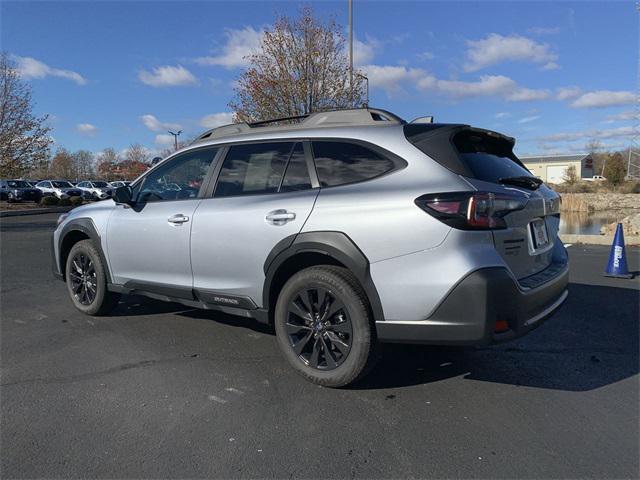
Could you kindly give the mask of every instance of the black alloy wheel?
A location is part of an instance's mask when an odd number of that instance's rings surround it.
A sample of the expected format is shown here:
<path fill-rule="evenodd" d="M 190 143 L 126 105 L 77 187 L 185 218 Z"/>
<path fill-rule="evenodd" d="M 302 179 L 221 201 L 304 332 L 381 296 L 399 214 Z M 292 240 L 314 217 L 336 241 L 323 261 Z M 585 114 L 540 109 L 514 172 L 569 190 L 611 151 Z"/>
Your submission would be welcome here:
<path fill-rule="evenodd" d="M 344 304 L 331 290 L 318 286 L 310 286 L 295 294 L 289 303 L 285 327 L 290 345 L 294 352 L 303 363 L 312 368 L 322 370 L 333 370 L 342 364 L 348 356 L 351 349 L 353 338 L 353 326 L 347 310 Z"/>
<path fill-rule="evenodd" d="M 69 277 L 71 284 L 71 289 L 75 298 L 80 304 L 88 306 L 92 304 L 96 297 L 97 291 L 97 276 L 94 264 L 89 256 L 79 251 L 72 259 L 71 264 L 72 268 L 69 273 Z"/>

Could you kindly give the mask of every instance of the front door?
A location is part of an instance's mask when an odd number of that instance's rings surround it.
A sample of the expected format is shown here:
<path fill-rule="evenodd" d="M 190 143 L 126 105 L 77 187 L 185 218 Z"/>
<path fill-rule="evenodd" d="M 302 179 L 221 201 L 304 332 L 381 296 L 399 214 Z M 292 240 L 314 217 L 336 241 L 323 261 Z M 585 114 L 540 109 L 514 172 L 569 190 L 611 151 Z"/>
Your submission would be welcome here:
<path fill-rule="evenodd" d="M 196 210 L 192 227 L 191 249 L 194 283 L 194 288 L 215 303 L 242 305 L 249 299 L 259 307 L 262 303 L 263 269 L 266 258 L 277 243 L 300 232 L 313 207 L 319 188 L 312 188 L 310 159 L 305 154 L 302 142 L 282 142 L 258 143 L 231 146 L 221 167 L 213 198 L 204 199 Z"/>
<path fill-rule="evenodd" d="M 153 169 L 133 187 L 134 206 L 117 205 L 109 219 L 106 242 L 113 281 L 118 284 L 126 284 L 143 290 L 147 284 L 154 287 L 148 291 L 163 292 L 170 296 L 182 296 L 179 292 L 190 293 L 192 286 L 192 277 L 189 244 L 193 215 L 200 201 L 200 192 L 209 172 L 218 148 L 207 147 L 180 154 Z"/>

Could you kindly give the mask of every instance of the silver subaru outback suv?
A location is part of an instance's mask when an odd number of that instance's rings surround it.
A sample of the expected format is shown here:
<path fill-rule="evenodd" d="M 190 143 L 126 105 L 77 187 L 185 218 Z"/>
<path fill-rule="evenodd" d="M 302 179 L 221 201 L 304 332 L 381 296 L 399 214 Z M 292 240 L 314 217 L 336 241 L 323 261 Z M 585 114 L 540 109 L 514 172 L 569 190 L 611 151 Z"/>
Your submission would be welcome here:
<path fill-rule="evenodd" d="M 516 338 L 539 326 L 567 297 L 568 255 L 558 236 L 560 197 L 530 173 L 513 153 L 514 139 L 498 133 L 462 124 L 437 124 L 418 119 L 409 123 L 384 110 L 367 108 L 316 113 L 300 118 L 228 125 L 205 132 L 195 142 L 148 170 L 131 185 L 116 189 L 112 199 L 74 209 L 61 217 L 53 236 L 54 274 L 65 282 L 74 307 L 89 315 L 104 315 L 116 306 L 121 294 L 137 294 L 198 308 L 219 310 L 274 325 L 278 343 L 289 364 L 310 381 L 327 386 L 345 386 L 363 377 L 375 362 L 378 342 L 403 342 L 446 345 L 487 345 Z"/>

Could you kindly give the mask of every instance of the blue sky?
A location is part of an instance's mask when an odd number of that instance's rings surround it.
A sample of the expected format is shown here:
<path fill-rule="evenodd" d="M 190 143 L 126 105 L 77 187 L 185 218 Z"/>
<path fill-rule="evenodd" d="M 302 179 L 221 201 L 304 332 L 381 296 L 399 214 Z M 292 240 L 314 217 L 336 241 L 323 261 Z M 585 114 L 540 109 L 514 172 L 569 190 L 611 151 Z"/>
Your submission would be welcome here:
<path fill-rule="evenodd" d="M 638 56 L 638 15 L 633 2 L 378 2 L 354 0 L 356 62 L 371 80 L 371 105 L 386 108 L 409 120 L 420 115 L 434 115 L 437 121 L 470 123 L 517 137 L 517 153 L 571 153 L 583 150 L 589 139 L 598 138 L 608 148 L 628 147 L 634 131 Z M 136 141 L 155 151 L 164 148 L 171 138 L 165 133 L 168 128 L 182 128 L 189 137 L 229 119 L 227 104 L 233 94 L 232 85 L 244 64 L 242 57 L 258 44 L 261 30 L 273 22 L 276 13 L 296 14 L 301 2 L 57 2 L 1 2 L 1 48 L 13 55 L 24 75 L 32 83 L 37 114 L 49 113 L 56 143 L 67 148 L 97 151 L 109 146 L 121 150 Z M 336 2 L 309 2 L 320 17 L 334 16 L 346 26 L 347 0 Z"/>

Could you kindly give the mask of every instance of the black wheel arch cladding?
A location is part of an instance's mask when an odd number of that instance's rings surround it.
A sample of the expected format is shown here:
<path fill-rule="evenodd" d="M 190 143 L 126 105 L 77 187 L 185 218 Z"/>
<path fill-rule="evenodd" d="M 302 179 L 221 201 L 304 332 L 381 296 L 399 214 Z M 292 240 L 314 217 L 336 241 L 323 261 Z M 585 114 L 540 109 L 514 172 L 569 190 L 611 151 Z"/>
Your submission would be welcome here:
<path fill-rule="evenodd" d="M 111 276 L 108 264 L 102 248 L 101 239 L 96 227 L 91 218 L 82 217 L 71 220 L 63 228 L 58 238 L 58 258 L 54 259 L 64 279 L 65 269 L 64 254 L 68 254 L 73 245 L 85 237 L 93 241 L 95 247 L 99 254 L 100 258 L 106 277 L 107 283 L 111 283 Z M 79 238 L 76 242 L 66 246 L 65 250 L 62 248 L 65 247 L 65 240 L 75 233 L 82 233 L 83 238 Z"/>
<path fill-rule="evenodd" d="M 358 280 L 366 293 L 371 309 L 372 314 L 375 321 L 384 321 L 384 316 L 380 299 L 370 274 L 370 263 L 365 255 L 345 233 L 336 231 L 318 231 L 314 232 L 307 232 L 295 235 L 291 235 L 277 243 L 267 257 L 264 266 L 265 279 L 263 290 L 263 308 L 273 310 L 272 288 L 279 269 L 287 262 L 295 257 L 303 254 L 312 253 L 326 256 L 330 263 L 338 262 L 350 270 Z"/>

